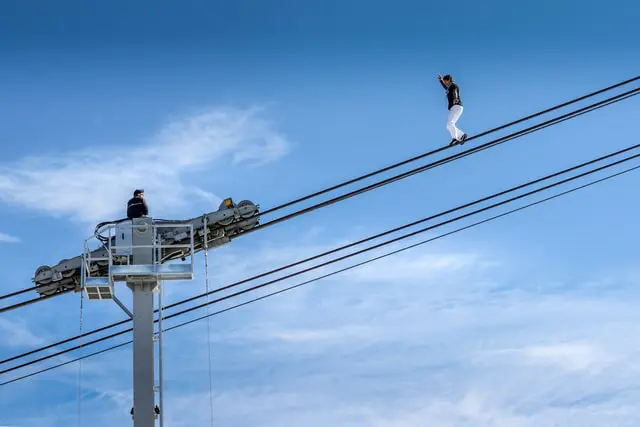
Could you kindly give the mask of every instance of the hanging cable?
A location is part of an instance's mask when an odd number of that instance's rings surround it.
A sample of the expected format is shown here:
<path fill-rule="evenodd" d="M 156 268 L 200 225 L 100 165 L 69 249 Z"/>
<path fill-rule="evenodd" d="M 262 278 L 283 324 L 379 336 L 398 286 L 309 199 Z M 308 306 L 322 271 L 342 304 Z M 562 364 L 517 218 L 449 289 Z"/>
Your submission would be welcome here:
<path fill-rule="evenodd" d="M 221 302 L 228 299 L 242 295 L 273 284 L 343 260 L 381 247 L 448 224 L 506 204 L 551 188 L 580 178 L 640 157 L 640 154 L 636 154 L 565 179 L 530 191 L 473 211 L 400 236 L 330 260 L 290 274 L 223 297 L 209 302 L 208 304 L 201 304 L 164 317 L 165 320 L 173 318 L 199 309 L 212 304 Z M 3 370 L 0 374 L 4 374 L 29 365 L 61 355 L 75 350 L 82 347 L 76 346 Z M 85 346 L 97 343 L 132 331 L 132 329 L 127 329 L 108 336 L 97 339 L 84 345 Z M 521 188 L 523 185 L 514 188 Z"/>
<path fill-rule="evenodd" d="M 640 94 L 640 87 L 626 92 L 541 123 L 505 136 L 440 160 L 425 165 L 342 195 L 283 216 L 257 226 L 240 234 L 239 237 L 294 218 L 299 216 L 353 197 L 411 176 L 473 154 L 546 128 L 565 121 L 630 98 Z M 40 297 L 6 307 L 0 308 L 0 313 L 12 310 L 41 301 L 49 297 Z M 66 290 L 50 296 L 55 296 L 72 291 Z"/>
<path fill-rule="evenodd" d="M 384 254 L 349 266 L 282 289 L 247 301 L 209 314 L 209 316 L 218 315 L 249 304 L 263 300 L 268 298 L 300 287 L 347 271 L 405 251 L 459 232 L 472 228 L 509 215 L 537 205 L 591 186 L 636 170 L 640 169 L 640 165 L 638 165 L 587 183 L 525 205 L 471 224 L 451 231 Z M 166 329 L 165 332 L 185 326 L 205 319 L 207 317 L 203 316 L 173 326 Z"/>
<path fill-rule="evenodd" d="M 621 101 L 640 94 L 640 87 L 615 96 L 580 109 L 505 136 L 456 154 L 416 168 L 411 170 L 377 182 L 305 208 L 299 210 L 259 225 L 249 230 L 242 232 L 242 236 L 291 219 L 310 212 L 336 203 L 406 178 L 462 158 L 515 139 L 569 119 L 577 117 L 585 113 L 597 110 L 604 107 Z"/>
<path fill-rule="evenodd" d="M 290 206 L 326 193 L 360 181 L 407 164 L 438 153 L 452 147 L 447 145 L 388 166 L 324 189 L 308 195 L 277 206 L 262 212 L 261 215 L 266 215 Z M 578 102 L 639 80 L 640 75 L 632 78 L 568 101 L 519 119 L 483 132 L 467 138 L 466 142 L 485 136 L 548 113 Z"/>
<path fill-rule="evenodd" d="M 28 288 L 17 291 L 7 294 L 0 296 L 0 300 L 9 298 L 23 294 L 35 290 L 35 287 L 32 287 Z"/>
<path fill-rule="evenodd" d="M 379 248 L 414 236 L 448 224 L 486 211 L 554 187 L 622 163 L 640 157 L 640 154 L 634 155 L 601 167 L 595 169 L 528 192 L 508 199 L 441 222 L 403 235 L 336 258 L 278 278 L 211 301 L 209 304 L 218 303 L 270 285 L 335 263 Z M 200 304 L 167 316 L 166 319 L 173 318 L 203 308 L 205 304 Z"/>
<path fill-rule="evenodd" d="M 39 302 L 53 298 L 61 295 L 70 293 L 74 291 L 74 289 L 68 289 L 49 295 L 47 295 L 28 300 L 23 302 L 0 308 L 0 314 L 6 312 L 10 311 L 30 305 Z M 35 288 L 36 287 L 28 289 L 32 291 L 37 289 Z"/>
<path fill-rule="evenodd" d="M 78 427 L 81 427 L 81 412 L 82 390 L 82 358 L 78 362 L 78 377 L 77 400 L 77 413 Z M 80 335 L 84 334 L 83 333 L 83 310 L 84 290 L 81 285 L 80 296 L 80 304 L 79 325 Z M 80 342 L 82 343 L 82 339 Z"/>
<path fill-rule="evenodd" d="M 47 350 L 60 345 L 66 344 L 73 341 L 92 335 L 99 333 L 112 328 L 126 324 L 132 320 L 130 319 L 126 319 L 100 328 L 72 337 L 68 338 L 46 346 L 33 350 L 26 352 L 22 354 L 5 359 L 0 361 L 0 365 L 6 363 L 17 360 L 21 358 L 29 356 L 39 352 Z"/>
<path fill-rule="evenodd" d="M 274 207 L 259 213 L 258 216 L 266 215 L 301 202 L 349 185 L 418 160 L 438 153 L 452 147 L 447 145 L 431 151 L 391 165 L 324 189 L 308 195 Z M 467 138 L 466 142 L 479 138 L 548 113 L 578 102 L 639 80 L 640 75 L 565 102 L 522 118 L 472 136 Z M 108 224 L 114 224 L 127 219 L 118 219 L 120 220 L 108 221 L 99 223 L 95 228 L 94 235 L 102 237 L 101 241 L 105 242 L 105 237 L 100 235 L 100 228 Z M 47 297 L 43 297 L 28 301 L 23 304 L 12 306 L 5 309 L 0 309 L 0 313 L 39 301 L 43 300 Z M 38 287 L 31 287 L 4 296 L 0 296 L 0 300 L 21 294 L 26 292 L 35 290 Z M 60 293 L 52 295 L 57 297 Z M 277 222 L 283 221 L 283 218 Z"/>
<path fill-rule="evenodd" d="M 181 302 L 176 303 L 170 306 L 167 306 L 167 308 L 182 304 L 186 302 L 187 301 L 192 300 L 199 297 L 195 297 Z M 592 106 L 577 111 L 581 111 L 577 114 L 583 114 L 588 111 L 588 109 L 594 107 Z M 626 93 L 626 98 L 633 96 L 638 93 L 630 93 L 632 92 L 638 91 L 638 89 L 633 90 L 635 91 L 629 91 L 631 92 L 627 94 Z M 7 361 L 16 359 L 23 356 L 24 355 L 19 355 L 21 356 L 14 357 L 1 362 L 0 363 L 4 363 Z M 619 101 L 620 99 L 616 100 L 612 100 L 610 99 L 611 100 L 602 101 L 609 104 L 615 102 Z M 604 106 L 606 104 L 598 103 L 597 102 L 596 107 L 596 108 L 600 108 Z M 127 333 L 124 330 L 123 332 L 115 334 L 113 334 L 107 337 L 111 337 L 119 335 L 123 333 Z M 566 120 L 568 119 L 570 115 L 564 115 L 561 120 Z M 534 131 L 534 129 L 530 128 L 526 130 L 525 129 L 526 133 L 524 134 Z M 550 126 L 552 121 L 550 121 L 545 123 L 544 122 L 544 126 Z M 99 329 L 102 330 L 108 329 L 114 326 L 112 325 Z M 42 350 L 34 350 L 36 351 L 28 352 L 28 353 L 32 354 Z M 119 322 L 119 324 L 127 323 L 128 320 L 124 320 L 126 321 Z M 217 292 L 222 289 L 225 289 L 223 288 L 219 289 L 212 292 Z M 46 346 L 49 348 L 56 345 L 57 344 L 54 344 L 50 346 Z M 97 331 L 98 330 L 90 332 L 90 333 L 86 334 L 88 335 Z M 69 342 L 67 341 L 73 340 L 73 338 L 70 339 L 65 341 Z M 93 341 L 90 343 L 94 343 L 97 341 Z M 224 288 L 228 288 L 230 286 L 228 286 Z"/>
<path fill-rule="evenodd" d="M 442 213 L 388 231 L 335 249 L 288 265 L 256 276 L 251 277 L 211 291 L 211 293 L 216 293 L 248 282 L 298 265 L 345 249 L 383 236 L 417 224 L 472 205 L 487 200 L 487 197 Z M 638 148 L 640 144 L 638 144 L 600 157 L 539 179 L 539 180 L 529 182 L 522 186 L 528 186 L 536 183 L 571 171 L 618 155 Z M 179 301 L 166 307 L 173 308 L 198 299 L 204 297 L 205 293 Z M 502 193 L 494 194 L 488 198 L 493 198 L 515 190 L 511 189 Z M 531 130 L 521 136 L 534 132 L 536 130 Z M 636 96 L 640 91 L 632 95 L 627 95 L 627 97 Z M 567 117 L 561 121 L 568 120 L 574 117 Z M 544 127 L 552 126 L 554 124 L 548 124 Z M 579 114 L 584 114 L 588 111 L 584 111 Z"/>
<path fill-rule="evenodd" d="M 159 416 L 160 420 L 160 427 L 164 427 L 164 381 L 163 348 L 163 330 L 164 310 L 163 306 L 164 286 L 164 281 L 158 281 L 158 304 L 159 308 L 158 317 L 158 330 L 157 334 L 158 338 L 158 361 L 159 383 L 159 394 L 160 412 Z"/>
<path fill-rule="evenodd" d="M 210 322 L 208 319 L 207 324 L 207 334 L 208 356 L 209 382 L 209 393 L 210 415 L 210 425 L 213 427 L 213 403 L 212 364 L 211 333 Z M 209 280 L 208 257 L 208 234 L 207 215 L 203 215 L 204 237 L 204 249 L 205 271 L 205 292 L 207 295 L 207 304 L 209 303 Z M 209 313 L 209 305 L 207 305 L 207 314 Z"/>
<path fill-rule="evenodd" d="M 199 295 L 168 305 L 165 309 L 172 308 L 198 299 L 213 293 L 229 289 L 240 285 L 308 262 L 379 238 L 414 226 L 467 208 L 508 194 L 579 169 L 583 168 L 640 148 L 640 144 L 636 144 L 576 165 L 554 173 L 532 180 L 520 185 L 493 194 L 436 214 L 418 220 L 362 239 L 333 249 L 322 253 L 272 270 L 225 286 L 204 294 Z M 1 365 L 60 345 L 68 343 L 80 337 L 73 337 L 0 361 Z M 128 323 L 132 319 L 126 319 L 119 322 L 85 333 L 84 337 L 115 327 Z M 106 339 L 121 335 L 131 331 L 131 328 L 107 336 Z M 86 345 L 96 344 L 104 339 L 97 339 Z M 56 356 L 62 353 L 55 353 L 47 358 Z M 5 372 L 0 370 L 0 374 Z M 283 279 L 275 279 L 278 281 Z"/>
<path fill-rule="evenodd" d="M 235 305 L 209 314 L 209 317 L 227 312 L 232 310 L 285 292 L 341 273 L 370 263 L 407 250 L 474 227 L 517 212 L 549 201 L 622 175 L 640 169 L 640 165 L 637 165 L 576 187 L 572 188 L 525 205 L 454 230 L 419 242 L 349 266 L 308 280 L 303 282 Z M 13 379 L 0 384 L 2 386 L 17 382 L 66 365 L 79 360 L 81 358 L 77 358 L 72 360 L 48 367 Z M 102 354 L 115 349 L 123 347 L 132 343 L 134 341 L 130 340 L 107 348 L 103 349 L 81 357 L 84 359 Z M 166 329 L 165 332 L 179 328 L 196 322 L 204 319 L 205 316 L 190 320 Z"/>

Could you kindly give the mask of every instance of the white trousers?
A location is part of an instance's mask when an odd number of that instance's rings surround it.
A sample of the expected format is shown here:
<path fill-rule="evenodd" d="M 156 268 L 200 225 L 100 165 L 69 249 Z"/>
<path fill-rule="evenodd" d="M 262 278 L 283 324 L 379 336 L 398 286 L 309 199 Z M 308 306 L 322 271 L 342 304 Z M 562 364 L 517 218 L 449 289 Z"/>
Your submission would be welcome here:
<path fill-rule="evenodd" d="M 456 140 L 460 140 L 464 132 L 456 127 L 456 123 L 460 117 L 463 111 L 463 107 L 459 105 L 455 105 L 450 109 L 449 113 L 446 126 L 452 138 Z"/>

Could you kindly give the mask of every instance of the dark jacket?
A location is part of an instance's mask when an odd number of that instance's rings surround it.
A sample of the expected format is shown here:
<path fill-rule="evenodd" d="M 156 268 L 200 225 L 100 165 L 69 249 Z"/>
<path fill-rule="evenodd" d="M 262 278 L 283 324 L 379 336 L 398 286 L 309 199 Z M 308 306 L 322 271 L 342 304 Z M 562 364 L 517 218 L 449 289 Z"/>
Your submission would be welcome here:
<path fill-rule="evenodd" d="M 141 198 L 133 197 L 128 201 L 127 206 L 127 217 L 130 219 L 135 218 L 139 218 L 148 215 L 148 206 L 146 200 Z"/>
<path fill-rule="evenodd" d="M 460 95 L 460 90 L 458 86 L 455 82 L 452 82 L 448 88 L 444 83 L 445 82 L 440 81 L 441 85 L 445 88 L 448 101 L 448 109 L 450 110 L 454 105 L 458 105 L 462 106 Z"/>

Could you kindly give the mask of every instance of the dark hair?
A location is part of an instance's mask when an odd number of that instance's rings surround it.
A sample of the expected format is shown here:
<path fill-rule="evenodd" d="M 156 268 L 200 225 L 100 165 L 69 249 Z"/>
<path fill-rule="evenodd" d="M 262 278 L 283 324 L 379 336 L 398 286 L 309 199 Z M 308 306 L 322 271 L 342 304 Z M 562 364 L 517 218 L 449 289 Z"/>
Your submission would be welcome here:
<path fill-rule="evenodd" d="M 443 77 L 443 80 L 447 81 L 451 81 L 453 82 L 454 80 L 452 75 L 451 75 L 448 74 Z"/>
<path fill-rule="evenodd" d="M 143 194 L 144 192 L 144 190 L 142 189 L 136 189 L 133 194 L 134 197 L 140 194 Z"/>

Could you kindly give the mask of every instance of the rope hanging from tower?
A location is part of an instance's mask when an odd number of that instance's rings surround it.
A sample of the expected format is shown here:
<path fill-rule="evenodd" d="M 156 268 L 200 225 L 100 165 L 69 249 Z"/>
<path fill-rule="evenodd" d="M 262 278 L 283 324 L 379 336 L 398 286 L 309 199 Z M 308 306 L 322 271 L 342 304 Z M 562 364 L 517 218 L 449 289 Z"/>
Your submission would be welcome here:
<path fill-rule="evenodd" d="M 209 392 L 210 414 L 210 425 L 213 427 L 213 397 L 212 374 L 212 361 L 211 338 L 210 336 L 211 332 L 210 319 L 208 316 L 207 325 L 207 334 L 208 356 L 209 382 Z M 205 214 L 203 218 L 204 234 L 203 238 L 204 240 L 203 246 L 204 250 L 205 270 L 205 291 L 207 295 L 207 303 L 209 303 L 209 288 L 208 265 L 208 236 L 207 215 Z M 206 315 L 209 316 L 209 304 L 206 305 Z"/>
<path fill-rule="evenodd" d="M 84 359 L 80 358 L 78 362 L 78 374 L 77 397 L 77 415 L 78 427 L 81 427 L 81 412 L 82 390 L 82 368 L 83 360 Z M 81 283 L 80 294 L 79 321 L 79 327 L 80 337 L 83 333 L 83 313 L 84 287 Z M 84 344 L 83 343 L 81 338 L 80 344 Z M 81 348 L 81 356 L 83 351 Z"/>

